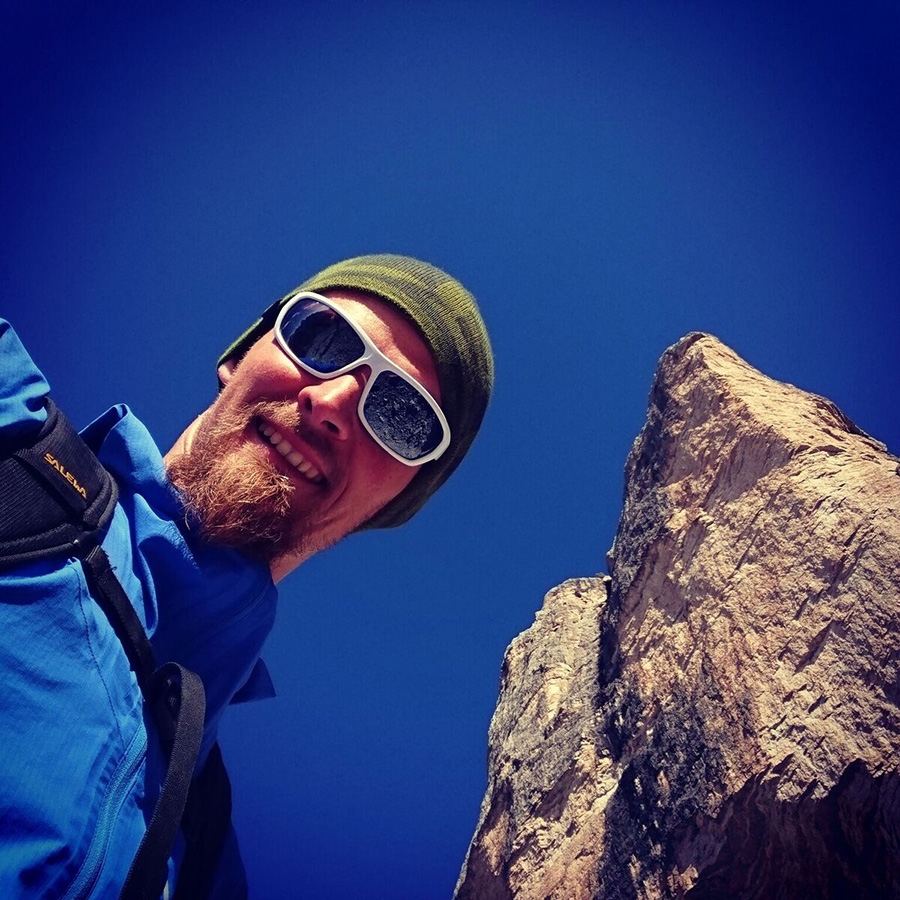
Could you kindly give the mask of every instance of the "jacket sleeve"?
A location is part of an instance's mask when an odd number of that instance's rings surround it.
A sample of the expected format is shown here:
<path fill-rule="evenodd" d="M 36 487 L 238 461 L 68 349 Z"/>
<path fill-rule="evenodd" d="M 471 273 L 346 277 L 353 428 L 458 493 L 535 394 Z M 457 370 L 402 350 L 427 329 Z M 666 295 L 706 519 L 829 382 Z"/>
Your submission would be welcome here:
<path fill-rule="evenodd" d="M 48 383 L 27 352 L 13 329 L 5 319 L 0 318 L 0 439 L 14 441 L 31 430 L 40 428 L 46 419 L 45 400 L 49 390 Z"/>

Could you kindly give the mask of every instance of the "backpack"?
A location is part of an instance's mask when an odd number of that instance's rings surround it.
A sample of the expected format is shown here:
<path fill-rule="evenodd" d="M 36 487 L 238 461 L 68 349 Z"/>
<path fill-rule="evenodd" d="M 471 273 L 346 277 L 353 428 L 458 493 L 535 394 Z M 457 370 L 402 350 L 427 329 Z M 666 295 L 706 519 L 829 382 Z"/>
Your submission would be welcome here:
<path fill-rule="evenodd" d="M 115 480 L 51 400 L 47 399 L 47 419 L 39 432 L 0 454 L 0 570 L 47 558 L 79 558 L 92 593 L 120 641 L 156 726 L 169 762 L 160 794 L 120 895 L 120 900 L 159 900 L 166 885 L 169 858 L 180 826 L 185 839 L 185 851 L 174 896 L 175 900 L 198 900 L 209 895 L 212 878 L 231 820 L 231 787 L 218 745 L 214 745 L 201 772 L 193 778 L 203 732 L 206 694 L 200 677 L 175 661 L 156 666 L 150 640 L 100 544 L 119 497 Z"/>

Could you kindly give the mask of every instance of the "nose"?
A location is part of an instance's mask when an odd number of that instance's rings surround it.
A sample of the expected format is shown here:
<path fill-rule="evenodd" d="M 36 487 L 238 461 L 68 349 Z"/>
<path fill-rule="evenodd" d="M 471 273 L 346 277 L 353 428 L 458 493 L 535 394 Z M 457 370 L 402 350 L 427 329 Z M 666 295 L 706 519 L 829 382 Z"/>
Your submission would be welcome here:
<path fill-rule="evenodd" d="M 304 386 L 298 394 L 301 416 L 311 426 L 326 432 L 334 438 L 341 440 L 347 439 L 357 418 L 357 408 L 364 383 L 357 370 L 331 379 L 317 380 Z"/>

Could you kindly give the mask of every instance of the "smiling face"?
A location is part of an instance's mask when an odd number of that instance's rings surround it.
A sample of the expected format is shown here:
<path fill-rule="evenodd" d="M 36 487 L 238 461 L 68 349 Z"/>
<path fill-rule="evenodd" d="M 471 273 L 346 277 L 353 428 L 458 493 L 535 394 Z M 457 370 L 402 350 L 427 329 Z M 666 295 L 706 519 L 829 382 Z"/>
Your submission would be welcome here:
<path fill-rule="evenodd" d="M 200 523 L 202 533 L 211 541 L 232 546 L 269 561 L 276 580 L 314 553 L 350 533 L 399 494 L 419 471 L 397 461 L 376 444 L 359 419 L 357 407 L 370 370 L 364 366 L 332 379 L 322 380 L 300 369 L 283 353 L 270 330 L 255 343 L 238 365 L 227 363 L 218 370 L 225 387 L 211 407 L 188 429 L 166 458 L 170 478 Z M 417 329 L 393 306 L 370 295 L 348 289 L 323 292 L 358 324 L 388 358 L 420 382 L 440 401 L 438 378 L 432 355 Z"/>

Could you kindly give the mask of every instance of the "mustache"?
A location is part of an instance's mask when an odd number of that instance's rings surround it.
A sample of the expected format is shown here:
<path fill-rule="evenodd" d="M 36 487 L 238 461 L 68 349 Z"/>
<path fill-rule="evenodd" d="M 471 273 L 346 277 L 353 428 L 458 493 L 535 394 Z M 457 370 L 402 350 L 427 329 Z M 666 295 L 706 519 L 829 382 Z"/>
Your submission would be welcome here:
<path fill-rule="evenodd" d="M 295 403 L 275 401 L 257 401 L 250 409 L 250 415 L 254 418 L 264 418 L 283 432 L 290 432 L 305 439 L 308 429 Z"/>
<path fill-rule="evenodd" d="M 335 459 L 336 455 L 334 446 L 331 440 L 317 429 L 311 426 L 308 420 L 299 410 L 296 401 L 276 401 L 269 400 L 255 402 L 250 410 L 251 417 L 265 419 L 283 433 L 293 433 L 324 459 Z"/>

